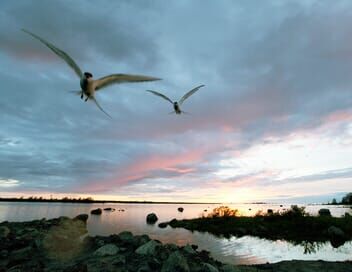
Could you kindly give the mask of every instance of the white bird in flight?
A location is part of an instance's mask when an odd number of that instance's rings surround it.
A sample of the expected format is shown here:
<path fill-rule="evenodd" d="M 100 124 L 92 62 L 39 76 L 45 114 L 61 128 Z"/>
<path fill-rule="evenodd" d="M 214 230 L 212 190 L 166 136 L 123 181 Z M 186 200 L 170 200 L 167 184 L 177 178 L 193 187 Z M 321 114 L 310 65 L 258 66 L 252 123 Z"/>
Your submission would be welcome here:
<path fill-rule="evenodd" d="M 42 38 L 34 34 L 27 30 L 23 29 L 21 30 L 37 39 L 44 44 L 50 49 L 57 55 L 63 59 L 74 71 L 80 79 L 81 91 L 73 91 L 81 95 L 81 99 L 83 99 L 85 94 L 86 97 L 85 102 L 89 99 L 95 102 L 96 106 L 104 113 L 111 118 L 111 116 L 106 112 L 103 109 L 98 103 L 95 97 L 95 92 L 101 89 L 116 83 L 137 82 L 142 82 L 160 80 L 160 78 L 158 78 L 140 75 L 118 74 L 113 74 L 97 79 L 98 80 L 93 79 L 93 75 L 89 72 L 82 73 L 81 69 L 79 67 L 75 62 L 68 54 L 61 50 L 56 47 Z"/>
<path fill-rule="evenodd" d="M 182 111 L 180 107 L 186 99 L 192 95 L 202 87 L 206 86 L 205 85 L 201 85 L 194 88 L 185 94 L 178 102 L 176 101 L 174 102 L 169 98 L 163 94 L 160 93 L 156 91 L 151 90 L 147 90 L 148 92 L 153 93 L 153 94 L 163 98 L 172 104 L 173 104 L 174 111 L 172 112 L 170 112 L 170 114 L 172 113 L 179 114 L 184 113 L 188 113 L 183 111 Z"/>

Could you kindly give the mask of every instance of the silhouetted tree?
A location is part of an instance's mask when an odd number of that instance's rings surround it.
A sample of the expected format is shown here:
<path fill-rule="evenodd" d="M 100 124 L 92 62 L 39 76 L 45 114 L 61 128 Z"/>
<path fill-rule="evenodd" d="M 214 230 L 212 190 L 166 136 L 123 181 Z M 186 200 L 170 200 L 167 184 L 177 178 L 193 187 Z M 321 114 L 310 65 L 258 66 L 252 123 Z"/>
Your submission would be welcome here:
<path fill-rule="evenodd" d="M 345 195 L 342 199 L 341 203 L 344 204 L 352 204 L 352 193 L 349 193 Z"/>

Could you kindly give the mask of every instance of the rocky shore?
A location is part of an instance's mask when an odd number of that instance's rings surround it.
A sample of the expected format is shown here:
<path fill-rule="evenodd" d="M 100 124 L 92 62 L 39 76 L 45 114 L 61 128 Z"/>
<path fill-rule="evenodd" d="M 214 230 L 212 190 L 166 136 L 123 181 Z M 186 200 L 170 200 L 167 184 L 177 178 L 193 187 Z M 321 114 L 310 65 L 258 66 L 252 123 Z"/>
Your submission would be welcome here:
<path fill-rule="evenodd" d="M 352 262 L 293 261 L 251 266 L 235 266 L 221 263 L 215 260 L 205 251 L 197 251 L 197 245 L 188 245 L 181 247 L 171 244 L 163 244 L 156 240 L 152 240 L 146 235 L 134 235 L 128 231 L 106 237 L 100 236 L 91 237 L 87 235 L 86 223 L 89 215 L 82 214 L 72 219 L 64 217 L 48 220 L 43 219 L 29 222 L 0 222 L 0 271 L 108 271 L 132 271 L 143 272 L 160 271 L 164 272 L 201 271 L 207 272 L 264 271 L 344 271 L 352 271 Z"/>

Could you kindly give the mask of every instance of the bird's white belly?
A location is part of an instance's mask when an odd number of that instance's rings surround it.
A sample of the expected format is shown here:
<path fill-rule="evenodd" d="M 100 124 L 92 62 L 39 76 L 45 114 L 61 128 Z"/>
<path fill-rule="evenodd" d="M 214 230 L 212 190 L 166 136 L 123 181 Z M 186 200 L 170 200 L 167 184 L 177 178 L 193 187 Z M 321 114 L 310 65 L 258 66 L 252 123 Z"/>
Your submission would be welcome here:
<path fill-rule="evenodd" d="M 83 90 L 86 95 L 89 96 L 94 96 L 95 90 L 94 81 L 92 80 L 88 80 L 85 90 Z"/>

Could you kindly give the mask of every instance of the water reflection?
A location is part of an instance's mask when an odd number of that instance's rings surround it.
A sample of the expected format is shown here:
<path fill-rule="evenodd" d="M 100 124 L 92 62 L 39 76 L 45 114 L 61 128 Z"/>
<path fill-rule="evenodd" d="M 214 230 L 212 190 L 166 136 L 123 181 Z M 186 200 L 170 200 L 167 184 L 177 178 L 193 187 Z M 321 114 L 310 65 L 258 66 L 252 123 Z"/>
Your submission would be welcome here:
<path fill-rule="evenodd" d="M 307 243 L 295 245 L 285 241 L 271 241 L 249 236 L 225 238 L 216 237 L 207 233 L 193 232 L 183 229 L 173 229 L 169 227 L 161 229 L 154 225 L 146 225 L 146 215 L 152 212 L 156 213 L 159 219 L 157 223 L 174 219 L 189 219 L 205 215 L 220 205 L 198 204 L 189 205 L 169 204 L 81 204 L 59 203 L 10 203 L 0 202 L 0 221 L 25 221 L 44 218 L 53 218 L 61 216 L 73 217 L 82 213 L 89 213 L 91 209 L 113 207 L 116 211 L 105 211 L 99 216 L 90 216 L 88 222 L 88 230 L 90 235 L 108 235 L 126 230 L 130 231 L 136 234 L 146 234 L 165 243 L 175 243 L 179 245 L 192 244 L 197 244 L 200 250 L 209 250 L 212 256 L 220 261 L 235 264 L 252 264 L 295 259 L 337 261 L 352 260 L 352 242 L 347 243 L 335 250 L 329 243 Z M 240 214 L 247 215 L 254 215 L 260 210 L 272 209 L 275 211 L 290 208 L 291 205 L 287 205 L 259 204 L 234 204 L 229 206 L 239 210 Z M 328 206 L 333 216 L 341 216 L 346 212 L 350 212 L 350 209 L 339 206 Z M 315 215 L 322 206 L 307 206 L 306 211 Z M 185 209 L 182 213 L 176 209 L 181 206 Z"/>

